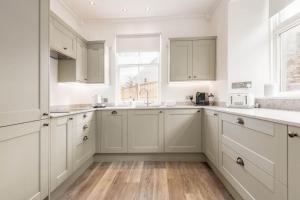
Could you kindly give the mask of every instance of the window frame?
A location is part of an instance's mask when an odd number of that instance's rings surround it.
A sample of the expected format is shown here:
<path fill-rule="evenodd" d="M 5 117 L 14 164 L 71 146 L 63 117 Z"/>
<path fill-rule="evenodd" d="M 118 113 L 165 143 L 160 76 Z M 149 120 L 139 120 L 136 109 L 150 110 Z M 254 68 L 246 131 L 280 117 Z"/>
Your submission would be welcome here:
<path fill-rule="evenodd" d="M 300 13 L 297 14 L 281 22 L 280 19 L 280 13 L 279 13 L 270 20 L 271 38 L 270 48 L 271 50 L 271 60 L 270 58 L 271 66 L 270 70 L 271 78 L 270 76 L 271 81 L 274 85 L 278 86 L 278 92 L 276 96 L 273 97 L 275 98 L 279 97 L 288 98 L 300 98 L 300 90 L 290 91 L 286 91 L 283 89 L 284 87 L 282 79 L 282 61 L 281 52 L 282 48 L 281 43 L 281 34 L 282 34 L 291 29 L 297 26 L 300 26 Z"/>
<path fill-rule="evenodd" d="M 162 38 L 161 33 L 151 33 L 147 34 L 121 34 L 123 35 L 117 34 L 115 37 L 115 70 L 116 68 L 115 78 L 116 82 L 115 87 L 115 105 L 124 106 L 128 106 L 132 102 L 128 101 L 122 101 L 121 98 L 120 91 L 121 87 L 120 82 L 120 67 L 121 65 L 126 66 L 126 65 L 135 66 L 133 65 L 140 66 L 145 66 L 150 64 L 123 64 L 119 65 L 118 62 L 117 42 L 118 37 L 141 37 L 146 36 L 144 37 L 151 36 L 155 36 L 159 37 L 159 43 L 160 41 L 159 48 L 159 55 L 157 67 L 158 67 L 158 80 L 157 93 L 158 97 L 156 102 L 153 103 L 156 104 L 161 104 L 161 88 L 162 80 L 161 76 L 162 72 L 161 73 L 162 67 L 161 68 L 162 62 Z M 142 104 L 145 102 L 138 100 L 133 101 L 137 104 Z"/>

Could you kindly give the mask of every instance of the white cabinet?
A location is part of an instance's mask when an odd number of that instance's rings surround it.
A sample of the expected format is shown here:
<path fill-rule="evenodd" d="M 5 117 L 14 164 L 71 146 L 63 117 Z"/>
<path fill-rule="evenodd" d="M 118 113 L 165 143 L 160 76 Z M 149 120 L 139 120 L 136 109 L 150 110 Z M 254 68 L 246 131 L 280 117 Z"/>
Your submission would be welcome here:
<path fill-rule="evenodd" d="M 72 134 L 74 134 L 74 124 L 73 126 L 74 117 L 72 116 L 67 117 L 55 118 L 51 120 L 51 192 L 56 188 L 71 175 L 72 171 Z"/>
<path fill-rule="evenodd" d="M 193 65 L 192 61 L 193 55 L 192 53 L 193 49 L 193 45 L 192 41 L 171 41 L 170 46 L 170 81 L 182 81 L 191 80 L 192 78 L 192 69 Z"/>
<path fill-rule="evenodd" d="M 75 116 L 75 120 L 76 124 L 74 124 L 74 128 L 75 128 L 73 135 L 73 153 L 72 151 L 73 157 L 73 171 L 77 170 L 80 166 L 81 166 L 90 158 L 94 155 L 95 151 L 95 143 L 96 125 L 96 121 L 94 116 L 94 112 L 91 112 L 87 113 L 79 114 Z"/>
<path fill-rule="evenodd" d="M 299 171 L 300 167 L 300 159 L 299 155 L 300 149 L 300 128 L 290 126 L 288 129 L 289 133 L 288 142 L 288 199 L 291 200 L 299 200 L 300 198 L 300 192 L 299 188 L 300 180 L 300 175 Z"/>
<path fill-rule="evenodd" d="M 127 151 L 127 111 L 119 110 L 112 110 L 110 111 L 103 111 L 98 115 L 99 117 L 99 128 L 101 129 L 100 134 L 101 135 L 99 144 L 101 144 L 101 153 L 126 153 Z"/>
<path fill-rule="evenodd" d="M 287 200 L 287 126 L 266 121 L 239 116 L 222 113 L 221 118 L 221 128 L 219 160 L 219 169 L 224 176 L 242 197 L 244 199 L 250 199 L 263 200 L 267 199 L 278 200 Z"/>
<path fill-rule="evenodd" d="M 133 153 L 144 153 L 159 152 L 163 152 L 163 129 L 164 131 L 163 124 L 164 124 L 163 119 L 163 111 L 157 110 L 129 110 L 128 113 L 128 152 Z"/>
<path fill-rule="evenodd" d="M 0 199 L 15 200 L 23 199 L 42 200 L 48 195 L 48 165 L 49 133 L 48 120 L 38 121 L 0 128 L 0 178 Z"/>
<path fill-rule="evenodd" d="M 191 38 L 171 39 L 170 46 L 170 81 L 184 81 L 207 80 L 215 80 L 216 56 L 216 37 L 207 37 L 203 38 Z"/>
<path fill-rule="evenodd" d="M 48 1 L 36 0 L 21 1 L 17 0 L 11 0 L 9 1 L 1 1 L 0 5 L 1 11 L 0 23 L 2 27 L 0 41 L 0 89 L 1 93 L 0 110 L 0 127 L 15 124 L 38 120 L 48 116 L 48 64 L 49 60 L 48 27 Z"/>
<path fill-rule="evenodd" d="M 164 133 L 165 139 L 165 152 L 201 152 L 201 110 L 197 109 L 179 109 L 177 110 L 174 109 L 165 111 L 165 129 Z"/>
<path fill-rule="evenodd" d="M 218 113 L 210 110 L 205 110 L 204 113 L 204 135 L 203 133 L 204 139 L 204 152 L 207 157 L 210 161 L 215 167 L 218 167 L 218 163 L 219 143 L 219 120 Z"/>
<path fill-rule="evenodd" d="M 195 80 L 215 80 L 216 60 L 216 40 L 214 39 L 205 39 L 201 40 L 197 40 L 193 41 L 193 58 L 192 79 Z"/>
<path fill-rule="evenodd" d="M 77 39 L 77 46 L 76 51 L 77 53 L 76 60 L 72 59 L 58 59 L 58 81 L 61 82 L 83 82 L 81 83 L 87 82 L 87 48 L 86 43 L 82 40 L 78 38 Z"/>
<path fill-rule="evenodd" d="M 51 50 L 58 52 L 60 54 L 76 59 L 76 35 L 60 20 L 52 13 L 52 15 L 50 19 L 50 46 Z"/>
<path fill-rule="evenodd" d="M 87 77 L 88 83 L 100 83 L 105 84 L 103 83 L 108 83 L 109 73 L 108 67 L 109 61 L 108 54 L 108 50 L 103 42 L 88 42 L 87 53 Z"/>

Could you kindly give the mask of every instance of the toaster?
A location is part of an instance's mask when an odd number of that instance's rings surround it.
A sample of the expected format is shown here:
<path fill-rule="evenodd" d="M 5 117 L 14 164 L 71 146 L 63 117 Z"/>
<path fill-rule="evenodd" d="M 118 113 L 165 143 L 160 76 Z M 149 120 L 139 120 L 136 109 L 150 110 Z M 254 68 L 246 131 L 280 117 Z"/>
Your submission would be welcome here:
<path fill-rule="evenodd" d="M 255 102 L 254 96 L 252 94 L 248 93 L 231 93 L 228 98 L 227 107 L 240 108 L 254 108 Z"/>

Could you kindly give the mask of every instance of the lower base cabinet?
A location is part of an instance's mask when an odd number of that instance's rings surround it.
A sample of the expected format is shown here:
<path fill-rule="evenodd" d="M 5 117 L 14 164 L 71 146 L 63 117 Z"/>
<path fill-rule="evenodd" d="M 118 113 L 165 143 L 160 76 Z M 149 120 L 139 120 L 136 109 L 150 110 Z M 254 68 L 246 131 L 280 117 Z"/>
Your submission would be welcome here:
<path fill-rule="evenodd" d="M 43 200 L 48 194 L 48 165 L 49 133 L 48 120 L 38 121 L 0 128 L 0 195 L 0 199 L 7 200 L 18 200 L 22 199 Z"/>
<path fill-rule="evenodd" d="M 181 153 L 190 152 L 197 153 L 201 152 L 201 137 L 202 139 L 201 132 L 201 110 L 195 109 L 181 109 L 177 110 L 169 110 L 165 111 L 164 116 L 165 116 L 164 120 L 165 126 L 164 134 L 165 144 L 165 152 L 176 152 Z"/>
<path fill-rule="evenodd" d="M 129 110 L 128 113 L 128 153 L 154 153 L 163 152 L 163 139 L 164 135 L 163 130 L 164 130 L 163 126 L 164 122 L 163 117 L 163 111 L 159 110 Z"/>
<path fill-rule="evenodd" d="M 74 131 L 74 117 L 62 117 L 60 118 L 55 118 L 51 120 L 51 177 L 51 191 L 55 190 L 58 186 L 64 182 L 71 174 L 73 169 L 72 166 L 72 135 Z"/>
<path fill-rule="evenodd" d="M 219 158 L 219 169 L 229 183 L 233 186 L 243 199 L 248 200 L 252 199 L 261 200 L 286 200 L 288 195 L 287 192 L 287 126 L 266 121 L 244 117 L 226 114 L 222 114 L 221 121 L 220 149 Z"/>

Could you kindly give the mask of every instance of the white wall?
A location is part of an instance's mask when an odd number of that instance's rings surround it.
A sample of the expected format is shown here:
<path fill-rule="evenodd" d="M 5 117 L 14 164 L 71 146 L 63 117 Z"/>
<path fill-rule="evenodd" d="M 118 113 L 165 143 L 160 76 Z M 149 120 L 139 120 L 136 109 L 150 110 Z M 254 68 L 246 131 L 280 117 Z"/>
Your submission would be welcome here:
<path fill-rule="evenodd" d="M 188 37 L 213 35 L 209 21 L 203 18 L 194 17 L 192 18 L 157 19 L 147 20 L 103 21 L 96 21 L 86 22 L 81 26 L 82 30 L 86 30 L 86 38 L 89 40 L 105 40 L 107 45 L 110 49 L 111 64 L 110 65 L 110 78 L 111 84 L 108 86 L 103 86 L 99 85 L 89 86 L 82 84 L 57 84 L 55 76 L 57 67 L 55 60 L 51 61 L 52 74 L 51 83 L 51 105 L 59 105 L 83 103 L 91 103 L 93 100 L 92 96 L 97 93 L 109 98 L 109 101 L 115 101 L 115 87 L 116 73 L 114 60 L 115 56 L 115 39 L 117 34 L 136 34 L 161 33 L 162 37 L 162 61 L 161 65 L 162 91 L 161 93 L 162 101 L 170 100 L 181 101 L 185 101 L 185 97 L 188 95 L 193 95 L 198 91 L 208 92 L 210 83 L 206 82 L 187 84 L 168 84 L 168 38 L 173 37 Z"/>
<path fill-rule="evenodd" d="M 213 32 L 216 33 L 217 37 L 218 37 L 217 42 L 217 64 L 216 75 L 217 81 L 213 82 L 211 86 L 211 92 L 215 94 L 216 94 L 216 101 L 222 102 L 226 102 L 227 98 L 228 88 L 228 50 L 228 41 L 227 43 L 228 37 L 228 4 L 229 0 L 221 0 L 220 4 L 219 4 L 211 18 L 211 24 Z"/>
<path fill-rule="evenodd" d="M 231 0 L 228 6 L 228 72 L 229 88 L 231 83 L 231 82 L 248 81 L 252 81 L 253 87 L 251 90 L 255 95 L 259 97 L 263 95 L 264 84 L 269 81 L 269 14 L 269 9 L 268 0 Z"/>

